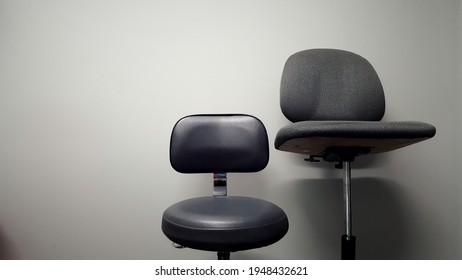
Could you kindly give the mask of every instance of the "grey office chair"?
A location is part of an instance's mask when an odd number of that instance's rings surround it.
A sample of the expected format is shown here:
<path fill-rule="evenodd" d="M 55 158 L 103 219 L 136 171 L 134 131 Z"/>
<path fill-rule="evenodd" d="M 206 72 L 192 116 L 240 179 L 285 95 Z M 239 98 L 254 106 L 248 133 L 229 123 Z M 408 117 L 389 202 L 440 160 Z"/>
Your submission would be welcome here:
<path fill-rule="evenodd" d="M 280 94 L 280 104 L 283 114 L 294 123 L 281 128 L 275 137 L 275 148 L 282 151 L 304 154 L 309 156 L 306 160 L 315 162 L 321 159 L 330 162 L 337 162 L 336 168 L 344 168 L 345 233 L 342 237 L 341 259 L 355 259 L 355 237 L 352 233 L 351 190 L 351 169 L 350 164 L 357 156 L 390 151 L 434 137 L 436 130 L 434 126 L 420 122 L 381 122 L 385 109 L 385 101 L 383 89 L 377 73 L 368 61 L 359 55 L 347 51 L 331 49 L 312 49 L 296 53 L 289 57 L 285 65 L 282 76 Z"/>
<path fill-rule="evenodd" d="M 283 210 L 274 204 L 267 201 L 255 198 L 238 196 L 227 196 L 227 181 L 226 172 L 258 172 L 266 167 L 269 157 L 269 149 L 266 129 L 260 120 L 248 115 L 193 115 L 180 119 L 173 128 L 170 146 L 170 161 L 173 168 L 177 171 L 183 173 L 213 173 L 214 187 L 212 196 L 193 198 L 176 203 L 164 211 L 162 221 L 162 229 L 165 235 L 179 247 L 187 247 L 195 249 L 218 252 L 218 259 L 229 259 L 231 252 L 252 249 L 270 245 L 281 239 L 288 230 L 288 219 Z"/>

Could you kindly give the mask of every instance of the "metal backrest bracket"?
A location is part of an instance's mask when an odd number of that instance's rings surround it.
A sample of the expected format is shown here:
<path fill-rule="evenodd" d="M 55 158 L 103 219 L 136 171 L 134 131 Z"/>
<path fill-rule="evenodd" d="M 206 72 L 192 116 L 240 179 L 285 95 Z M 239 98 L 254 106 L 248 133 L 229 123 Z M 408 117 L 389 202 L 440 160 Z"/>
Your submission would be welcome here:
<path fill-rule="evenodd" d="M 214 173 L 213 176 L 214 183 L 213 196 L 227 196 L 227 174 L 225 173 Z"/>

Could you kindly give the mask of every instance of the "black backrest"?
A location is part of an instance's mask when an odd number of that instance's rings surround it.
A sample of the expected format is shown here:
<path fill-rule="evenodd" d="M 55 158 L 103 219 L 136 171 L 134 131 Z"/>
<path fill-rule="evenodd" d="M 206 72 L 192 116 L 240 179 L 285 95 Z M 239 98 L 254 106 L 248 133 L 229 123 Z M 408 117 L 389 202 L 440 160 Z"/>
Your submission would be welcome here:
<path fill-rule="evenodd" d="M 292 122 L 312 120 L 345 120 L 368 121 L 378 121 L 382 119 L 385 109 L 385 100 L 382 85 L 376 72 L 370 63 L 362 57 L 351 52 L 332 49 L 312 49 L 295 53 L 287 60 L 282 75 L 280 95 L 280 103 L 283 114 Z"/>
<path fill-rule="evenodd" d="M 183 173 L 256 172 L 265 168 L 269 159 L 269 149 L 267 133 L 265 128 L 262 122 L 253 116 L 236 114 L 237 115 L 194 115 L 185 117 L 179 120 L 174 127 L 172 132 L 170 146 L 170 161 L 173 168 L 177 171 Z"/>

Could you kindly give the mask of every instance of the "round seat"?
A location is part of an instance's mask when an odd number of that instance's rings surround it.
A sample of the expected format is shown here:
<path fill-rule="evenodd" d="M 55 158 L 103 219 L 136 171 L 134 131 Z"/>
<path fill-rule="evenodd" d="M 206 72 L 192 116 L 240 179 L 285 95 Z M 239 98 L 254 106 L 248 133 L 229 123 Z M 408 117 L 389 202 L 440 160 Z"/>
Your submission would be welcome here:
<path fill-rule="evenodd" d="M 165 235 L 172 241 L 183 246 L 200 250 L 230 252 L 262 247 L 270 245 L 281 239 L 288 230 L 288 219 L 283 210 L 274 204 L 264 200 L 249 197 L 231 196 L 214 196 L 193 198 L 176 203 L 165 210 L 162 220 L 162 229 Z"/>

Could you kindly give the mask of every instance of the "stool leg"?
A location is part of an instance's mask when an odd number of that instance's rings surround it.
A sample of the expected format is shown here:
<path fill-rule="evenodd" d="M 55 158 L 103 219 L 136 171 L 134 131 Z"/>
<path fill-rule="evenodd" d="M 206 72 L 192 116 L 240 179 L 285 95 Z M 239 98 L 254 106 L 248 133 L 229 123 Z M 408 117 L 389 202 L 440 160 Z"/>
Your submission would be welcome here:
<path fill-rule="evenodd" d="M 217 252 L 218 260 L 229 260 L 230 258 L 230 252 Z"/>
<path fill-rule="evenodd" d="M 355 253 L 356 237 L 352 235 L 352 224 L 351 201 L 351 166 L 349 161 L 344 161 L 343 164 L 344 169 L 343 192 L 345 211 L 345 233 L 346 234 L 342 235 L 341 258 L 343 260 L 355 260 Z"/>

